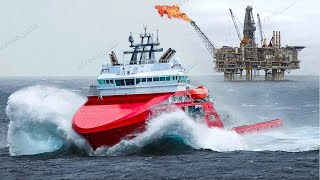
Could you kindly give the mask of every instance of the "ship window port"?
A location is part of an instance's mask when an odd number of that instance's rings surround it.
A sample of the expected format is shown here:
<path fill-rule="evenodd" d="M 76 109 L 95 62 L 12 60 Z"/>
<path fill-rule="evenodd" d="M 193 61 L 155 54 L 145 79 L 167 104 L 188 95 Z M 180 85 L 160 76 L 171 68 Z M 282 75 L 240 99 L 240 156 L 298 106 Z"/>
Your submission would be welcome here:
<path fill-rule="evenodd" d="M 135 79 L 125 79 L 125 82 L 127 86 L 130 85 L 128 86 L 132 85 L 135 85 L 134 80 Z"/>
<path fill-rule="evenodd" d="M 171 77 L 162 77 L 146 78 L 136 78 L 136 84 L 139 84 L 141 82 L 151 82 L 164 81 L 162 82 L 166 81 L 177 80 L 178 78 L 178 76 L 175 76 Z"/>
<path fill-rule="evenodd" d="M 98 80 L 98 83 L 101 84 L 114 84 L 114 80 Z"/>
<path fill-rule="evenodd" d="M 106 84 L 105 80 L 97 80 L 99 84 Z"/>
<path fill-rule="evenodd" d="M 154 76 L 153 81 L 159 81 L 159 77 L 155 77 Z"/>
<path fill-rule="evenodd" d="M 188 77 L 186 76 L 179 76 L 178 82 L 181 83 L 188 82 Z"/>
<path fill-rule="evenodd" d="M 105 84 L 114 84 L 114 81 L 112 80 L 105 80 Z"/>
<path fill-rule="evenodd" d="M 131 86 L 137 84 L 138 84 L 141 82 L 147 82 L 170 81 L 177 81 L 180 83 L 188 82 L 188 77 L 186 76 L 173 76 L 171 77 L 162 77 L 144 78 L 136 78 L 136 82 L 135 83 L 134 79 L 128 79 L 110 80 L 98 80 L 98 83 L 103 85 L 104 84 L 108 84 L 106 85 L 112 84 L 116 84 L 116 86 Z"/>
<path fill-rule="evenodd" d="M 115 84 L 118 86 L 125 86 L 125 82 L 124 79 L 120 79 L 122 80 L 115 80 Z"/>

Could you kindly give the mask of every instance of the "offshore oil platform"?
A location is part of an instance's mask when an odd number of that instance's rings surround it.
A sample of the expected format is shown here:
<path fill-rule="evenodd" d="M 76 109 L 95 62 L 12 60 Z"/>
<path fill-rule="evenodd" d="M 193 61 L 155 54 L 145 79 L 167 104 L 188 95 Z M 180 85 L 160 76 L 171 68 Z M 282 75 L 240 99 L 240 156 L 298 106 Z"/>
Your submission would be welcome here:
<path fill-rule="evenodd" d="M 256 28 L 253 14 L 251 6 L 247 6 L 243 25 L 243 34 L 242 38 L 233 13 L 231 9 L 229 9 L 236 31 L 240 41 L 240 47 L 223 46 L 222 48 L 217 49 L 209 39 L 201 30 L 193 20 L 188 17 L 185 13 L 181 12 L 179 7 L 174 5 L 172 6 L 164 5 L 162 6 L 158 5 L 154 7 L 156 8 L 161 17 L 166 14 L 170 18 L 174 17 L 189 22 L 194 28 L 212 57 L 213 57 L 215 64 L 215 70 L 218 72 L 224 72 L 224 81 L 232 81 L 243 80 L 243 71 L 245 71 L 245 80 L 251 81 L 252 80 L 258 80 L 260 70 L 265 72 L 265 80 L 283 80 L 285 72 L 290 72 L 290 70 L 299 69 L 300 67 L 300 61 L 298 58 L 298 53 L 306 47 L 302 46 L 289 46 L 281 47 L 281 40 L 280 31 L 273 31 L 273 35 L 268 46 L 264 34 L 263 34 L 261 22 L 259 14 L 257 16 L 260 34 L 261 46 L 260 48 L 256 42 L 255 35 Z"/>
<path fill-rule="evenodd" d="M 244 80 L 243 75 L 243 71 L 245 71 L 245 80 L 251 81 L 252 80 L 257 80 L 261 70 L 265 72 L 264 80 L 283 80 L 285 72 L 290 72 L 290 70 L 299 69 L 300 67 L 300 61 L 298 58 L 298 54 L 305 46 L 289 46 L 281 47 L 281 40 L 280 31 L 273 31 L 273 35 L 268 45 L 263 32 L 259 13 L 257 17 L 260 34 L 261 45 L 260 48 L 256 42 L 255 35 L 256 28 L 252 11 L 252 7 L 248 6 L 246 9 L 243 27 L 243 34 L 242 38 L 233 13 L 231 9 L 229 9 L 240 43 L 240 47 L 236 47 L 224 46 L 218 50 L 196 24 L 194 21 L 190 21 L 190 22 L 204 43 L 209 52 L 214 59 L 215 65 L 215 70 L 218 72 L 224 72 L 224 81 L 231 81 Z"/>

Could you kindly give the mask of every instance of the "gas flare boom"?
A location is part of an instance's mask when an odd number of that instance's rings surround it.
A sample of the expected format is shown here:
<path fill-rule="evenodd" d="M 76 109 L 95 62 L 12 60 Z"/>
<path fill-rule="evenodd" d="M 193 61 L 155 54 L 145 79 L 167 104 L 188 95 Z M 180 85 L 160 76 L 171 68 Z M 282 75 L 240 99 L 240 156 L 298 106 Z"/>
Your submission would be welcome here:
<path fill-rule="evenodd" d="M 176 18 L 184 20 L 190 22 L 192 21 L 185 13 L 181 12 L 179 7 L 174 5 L 172 6 L 165 5 L 163 6 L 158 5 L 154 7 L 158 10 L 158 14 L 159 13 L 161 17 L 165 14 L 169 17 L 167 18 Z"/>

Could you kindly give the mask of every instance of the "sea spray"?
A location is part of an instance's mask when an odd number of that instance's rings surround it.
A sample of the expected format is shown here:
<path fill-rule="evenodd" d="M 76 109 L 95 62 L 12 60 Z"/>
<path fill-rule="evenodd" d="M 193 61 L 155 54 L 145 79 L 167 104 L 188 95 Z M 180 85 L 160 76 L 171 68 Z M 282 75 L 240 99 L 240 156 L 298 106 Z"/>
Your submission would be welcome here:
<path fill-rule="evenodd" d="M 94 154 L 85 140 L 72 129 L 72 118 L 77 109 L 84 103 L 85 98 L 71 91 L 52 87 L 38 85 L 22 89 L 12 94 L 9 98 L 6 113 L 10 120 L 7 139 L 10 147 L 10 155 L 29 155 L 50 152 L 70 151 L 70 147 L 76 147 L 83 150 L 90 155 L 116 155 L 143 152 L 151 146 L 160 149 L 169 150 L 164 148 L 168 143 L 173 142 L 171 148 L 186 147 L 197 149 L 208 149 L 221 152 L 238 150 L 259 151 L 283 151 L 296 152 L 314 150 L 319 150 L 319 127 L 287 128 L 274 131 L 241 136 L 231 131 L 214 128 L 208 128 L 206 125 L 196 122 L 181 111 L 171 112 L 165 112 L 156 118 L 150 120 L 147 124 L 147 129 L 145 132 L 138 134 L 136 138 L 129 140 L 124 140 L 112 147 L 107 148 L 103 147 L 98 149 Z"/>
<path fill-rule="evenodd" d="M 85 140 L 81 138 L 78 134 L 73 131 L 72 126 L 72 118 L 77 109 L 84 103 L 86 99 L 68 90 L 60 89 L 52 87 L 36 85 L 38 86 L 27 87 L 12 94 L 9 98 L 6 109 L 6 113 L 10 120 L 7 138 L 10 149 L 9 150 L 11 155 L 29 155 L 56 151 L 74 144 L 82 148 L 85 147 Z"/>
<path fill-rule="evenodd" d="M 245 135 L 244 139 L 248 145 L 250 151 L 274 151 L 297 152 L 301 152 L 306 151 L 319 150 L 320 146 L 320 131 L 319 127 L 303 126 L 305 127 L 292 127 L 288 128 L 284 127 L 283 128 L 272 131 L 263 132 Z"/>
<path fill-rule="evenodd" d="M 175 140 L 182 141 L 186 145 L 195 149 L 209 149 L 215 151 L 224 151 L 245 150 L 246 146 L 243 141 L 241 136 L 234 132 L 216 128 L 208 128 L 205 124 L 196 122 L 185 114 L 182 110 L 168 113 L 163 113 L 159 116 L 149 121 L 145 132 L 138 134 L 136 138 L 129 140 L 124 140 L 114 146 L 110 148 L 101 148 L 96 151 L 96 155 L 115 155 L 132 153 L 136 153 L 143 150 L 147 147 L 160 141 L 167 140 Z M 170 137 L 177 137 L 174 139 Z"/>

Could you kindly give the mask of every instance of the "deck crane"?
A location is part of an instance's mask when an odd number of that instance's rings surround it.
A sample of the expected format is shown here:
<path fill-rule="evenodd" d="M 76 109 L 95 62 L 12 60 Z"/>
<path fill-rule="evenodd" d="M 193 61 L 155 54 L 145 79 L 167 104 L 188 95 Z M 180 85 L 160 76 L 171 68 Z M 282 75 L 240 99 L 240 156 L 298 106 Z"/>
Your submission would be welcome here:
<path fill-rule="evenodd" d="M 201 30 L 194 21 L 191 21 L 190 23 L 194 28 L 201 39 L 209 52 L 211 56 L 215 59 L 215 53 L 216 49 L 214 45 L 208 38 Z"/>
<path fill-rule="evenodd" d="M 264 38 L 264 34 L 263 34 L 261 22 L 259 14 L 257 14 L 257 16 L 259 28 L 260 33 L 261 47 L 265 47 L 266 45 L 266 39 Z"/>
<path fill-rule="evenodd" d="M 234 17 L 233 13 L 231 9 L 229 9 L 231 16 L 232 19 L 236 30 L 238 36 L 240 41 L 242 41 L 242 40 L 238 26 L 235 20 L 235 15 Z"/>

